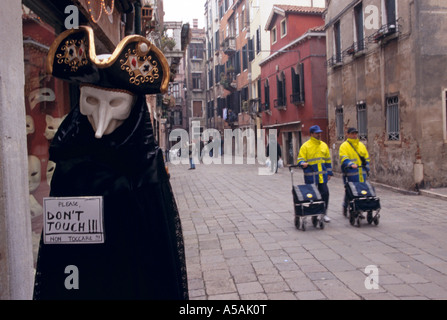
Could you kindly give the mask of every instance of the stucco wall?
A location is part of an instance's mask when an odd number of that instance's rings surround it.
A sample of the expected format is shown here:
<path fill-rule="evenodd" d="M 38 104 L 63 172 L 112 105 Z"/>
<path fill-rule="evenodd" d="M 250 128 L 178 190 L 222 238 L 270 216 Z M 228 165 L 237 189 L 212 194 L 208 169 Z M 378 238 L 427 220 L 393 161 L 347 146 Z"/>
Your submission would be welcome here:
<path fill-rule="evenodd" d="M 447 20 L 445 12 L 447 5 L 438 1 L 411 2 L 398 0 L 399 36 L 380 43 L 369 43 L 364 55 L 356 57 L 344 57 L 342 66 L 328 68 L 328 85 L 329 119 L 332 152 L 336 170 L 340 170 L 338 161 L 338 148 L 342 141 L 337 140 L 335 132 L 335 108 L 343 106 L 345 129 L 352 126 L 357 127 L 357 117 L 356 104 L 363 100 L 367 106 L 368 128 L 368 138 L 365 142 L 370 152 L 373 179 L 388 184 L 408 189 L 415 189 L 414 170 L 416 162 L 420 156 L 424 170 L 424 182 L 419 186 L 436 187 L 447 185 L 446 145 L 443 121 L 447 121 L 443 115 L 443 91 L 447 86 L 447 76 L 439 67 L 447 64 L 447 56 L 441 47 L 445 36 L 442 31 Z M 389 141 L 386 132 L 386 98 L 393 95 L 399 95 L 400 139 L 397 141 Z M 340 17 L 342 40 L 342 52 L 353 43 L 353 15 L 351 10 Z M 339 1 L 329 8 L 326 23 L 330 21 L 352 1 Z M 328 27 L 328 57 L 333 56 L 333 28 Z M 364 1 L 364 8 L 371 3 L 381 9 L 381 1 Z M 365 37 L 378 30 L 365 30 Z"/>

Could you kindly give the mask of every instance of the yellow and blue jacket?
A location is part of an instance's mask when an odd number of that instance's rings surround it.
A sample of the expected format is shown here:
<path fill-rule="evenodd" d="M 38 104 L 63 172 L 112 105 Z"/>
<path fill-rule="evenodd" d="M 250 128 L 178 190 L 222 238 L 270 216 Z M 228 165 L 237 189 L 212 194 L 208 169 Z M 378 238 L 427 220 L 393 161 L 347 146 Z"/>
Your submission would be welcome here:
<path fill-rule="evenodd" d="M 313 137 L 311 137 L 307 142 L 303 144 L 300 150 L 297 161 L 300 166 L 305 162 L 306 162 L 310 165 L 306 168 L 304 168 L 304 176 L 306 184 L 311 184 L 315 183 L 314 176 L 316 177 L 318 183 L 328 183 L 328 175 L 333 176 L 331 158 L 329 149 L 326 143 Z"/>
<path fill-rule="evenodd" d="M 370 160 L 368 151 L 365 145 L 357 139 L 348 139 L 339 147 L 339 154 L 341 166 L 342 171 L 349 182 L 365 182 L 366 180 L 367 173 L 370 170 L 369 165 Z M 365 159 L 366 161 L 365 165 L 362 168 L 362 162 L 359 155 Z M 350 167 L 354 164 L 357 164 L 358 168 L 356 169 Z"/>

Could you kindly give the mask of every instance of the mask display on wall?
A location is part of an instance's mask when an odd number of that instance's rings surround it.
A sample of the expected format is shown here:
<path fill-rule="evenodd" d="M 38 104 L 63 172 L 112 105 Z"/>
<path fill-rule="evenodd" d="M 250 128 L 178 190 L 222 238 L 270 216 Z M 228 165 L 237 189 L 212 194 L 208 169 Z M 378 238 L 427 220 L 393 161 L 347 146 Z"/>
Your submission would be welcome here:
<path fill-rule="evenodd" d="M 28 158 L 28 170 L 29 184 L 29 188 L 30 192 L 34 191 L 38 188 L 41 181 L 41 163 L 38 157 L 37 157 L 33 155 L 29 155 Z"/>
<path fill-rule="evenodd" d="M 34 121 L 32 117 L 33 116 L 27 115 L 26 118 L 26 131 L 27 135 L 29 134 L 33 134 L 35 131 L 35 126 Z"/>
<path fill-rule="evenodd" d="M 47 140 L 49 140 L 53 139 L 55 134 L 64 118 L 65 117 L 59 117 L 61 118 L 50 116 L 52 115 L 46 115 L 45 120 L 46 120 L 46 124 L 45 131 L 44 135 Z"/>

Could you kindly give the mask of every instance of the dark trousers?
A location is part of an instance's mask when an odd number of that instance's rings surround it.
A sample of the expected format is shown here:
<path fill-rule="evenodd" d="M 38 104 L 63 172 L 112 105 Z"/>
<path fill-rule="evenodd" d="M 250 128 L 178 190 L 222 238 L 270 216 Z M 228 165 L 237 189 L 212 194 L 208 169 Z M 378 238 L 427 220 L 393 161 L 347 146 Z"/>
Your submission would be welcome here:
<path fill-rule="evenodd" d="M 320 193 L 325 204 L 326 209 L 325 214 L 327 213 L 328 204 L 329 200 L 329 190 L 327 184 L 328 183 L 319 183 L 318 185 L 318 189 Z"/>

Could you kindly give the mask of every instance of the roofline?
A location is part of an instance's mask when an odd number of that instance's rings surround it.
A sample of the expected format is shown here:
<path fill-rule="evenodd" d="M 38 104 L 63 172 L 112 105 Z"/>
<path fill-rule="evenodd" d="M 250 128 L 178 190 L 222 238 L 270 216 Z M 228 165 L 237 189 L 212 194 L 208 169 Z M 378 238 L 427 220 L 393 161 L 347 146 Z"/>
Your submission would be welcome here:
<path fill-rule="evenodd" d="M 284 10 L 277 5 L 274 5 L 268 18 L 266 23 L 265 30 L 265 32 L 269 30 L 273 21 L 274 14 L 278 14 L 284 17 L 287 13 L 295 15 L 323 15 L 323 12 L 300 12 L 288 11 Z M 300 7 L 302 6 L 298 6 L 296 7 Z"/>
<path fill-rule="evenodd" d="M 282 52 L 298 44 L 302 41 L 312 37 L 325 37 L 327 32 L 323 31 L 320 32 L 314 31 L 311 32 L 307 32 L 300 37 L 296 39 L 290 43 L 280 49 L 259 62 L 260 67 L 261 66 L 276 57 L 285 52 Z"/>

